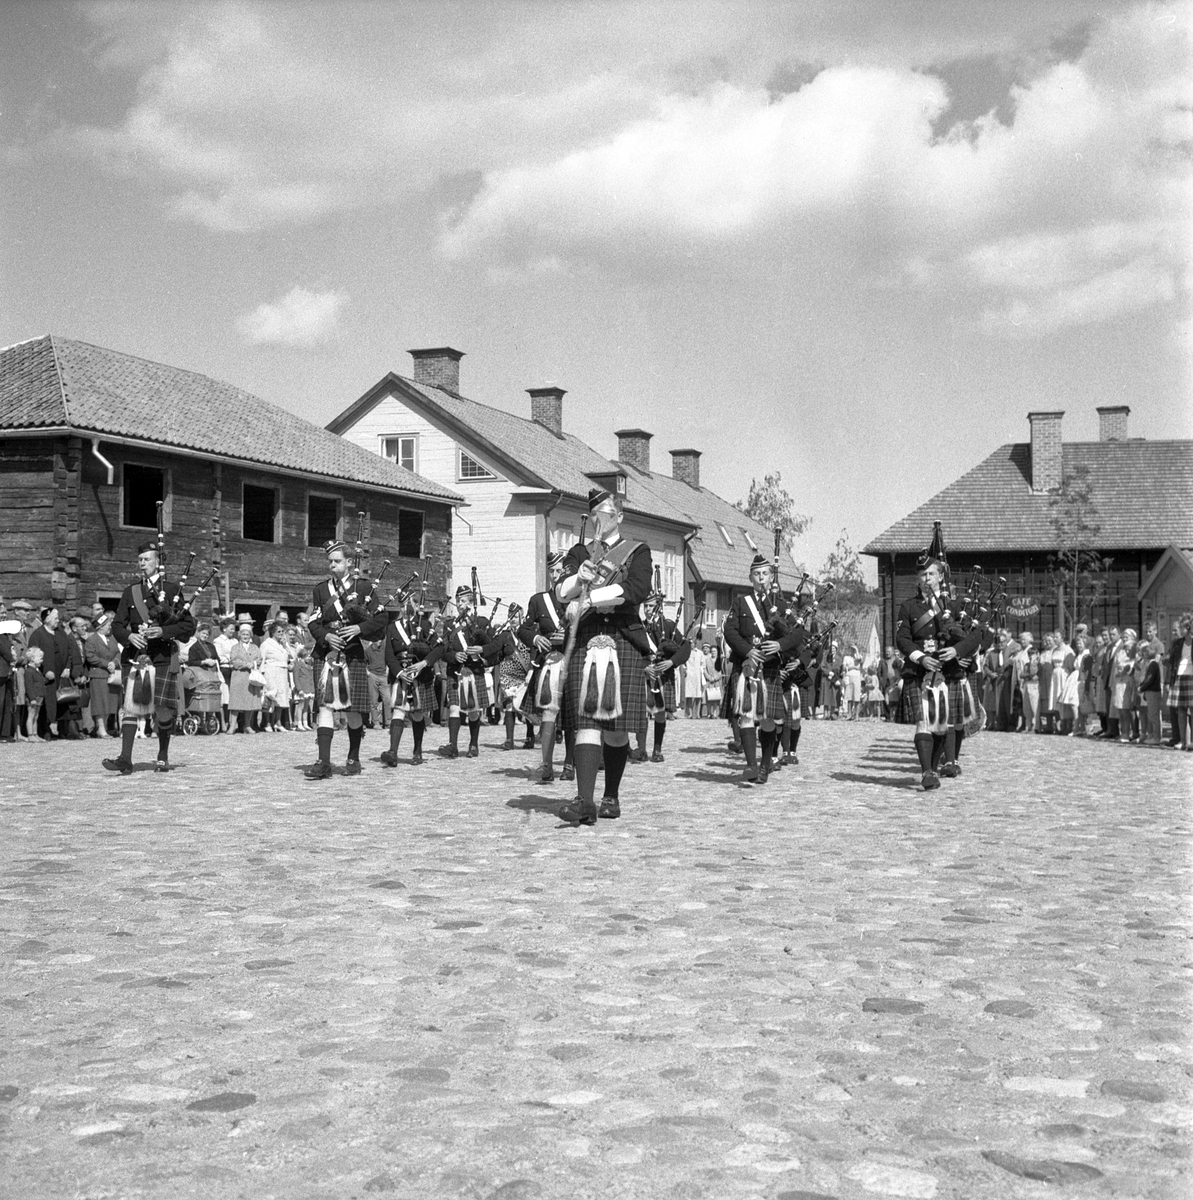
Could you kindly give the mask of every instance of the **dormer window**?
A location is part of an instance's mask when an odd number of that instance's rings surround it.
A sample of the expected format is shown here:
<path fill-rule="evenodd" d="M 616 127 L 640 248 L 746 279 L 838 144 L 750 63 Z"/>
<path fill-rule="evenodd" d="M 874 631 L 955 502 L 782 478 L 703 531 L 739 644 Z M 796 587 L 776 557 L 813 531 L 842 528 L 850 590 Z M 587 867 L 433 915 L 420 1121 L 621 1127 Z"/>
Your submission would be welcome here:
<path fill-rule="evenodd" d="M 715 522 L 716 525 L 728 547 L 734 548 L 735 544 L 727 528 L 719 522 Z"/>
<path fill-rule="evenodd" d="M 743 529 L 744 538 L 750 549 L 757 553 L 758 551 L 758 546 L 749 533 Z"/>

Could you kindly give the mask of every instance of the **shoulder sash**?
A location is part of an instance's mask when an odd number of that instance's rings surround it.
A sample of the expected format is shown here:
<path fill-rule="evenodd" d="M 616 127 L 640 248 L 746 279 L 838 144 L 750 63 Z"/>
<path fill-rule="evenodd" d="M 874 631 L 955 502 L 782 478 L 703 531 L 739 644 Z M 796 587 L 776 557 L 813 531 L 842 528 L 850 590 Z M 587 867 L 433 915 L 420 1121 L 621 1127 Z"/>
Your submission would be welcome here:
<path fill-rule="evenodd" d="M 765 636 L 766 632 L 766 625 L 755 602 L 754 597 L 752 593 L 746 593 L 744 597 L 745 602 L 755 623 L 760 633 Z"/>

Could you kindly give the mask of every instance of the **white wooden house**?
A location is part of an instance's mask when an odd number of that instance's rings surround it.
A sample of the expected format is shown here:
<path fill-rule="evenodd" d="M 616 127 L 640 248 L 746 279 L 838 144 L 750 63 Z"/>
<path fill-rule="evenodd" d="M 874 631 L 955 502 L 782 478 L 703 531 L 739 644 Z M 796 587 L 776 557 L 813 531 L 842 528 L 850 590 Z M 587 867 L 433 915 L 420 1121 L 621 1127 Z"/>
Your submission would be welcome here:
<path fill-rule="evenodd" d="M 636 429 L 620 430 L 618 460 L 611 461 L 563 429 L 563 388 L 529 388 L 529 414 L 523 417 L 465 398 L 459 391 L 461 351 L 442 347 L 412 351 L 413 377 L 388 373 L 327 426 L 331 431 L 465 497 L 468 505 L 454 511 L 452 564 L 445 580 L 442 564 L 430 564 L 430 578 L 450 592 L 476 569 L 485 595 L 524 602 L 544 586 L 547 552 L 572 545 L 579 537 L 589 489 L 596 484 L 618 491 L 625 505 L 624 535 L 648 543 L 669 600 L 687 599 L 686 612 L 701 597 L 711 604 L 710 620 L 719 620 L 734 591 L 747 585 L 748 565 L 756 550 L 771 553 L 771 533 L 699 484 L 699 451 L 673 450 L 671 477 L 650 471 L 648 432 Z M 793 579 L 794 563 L 784 551 L 783 569 Z"/>

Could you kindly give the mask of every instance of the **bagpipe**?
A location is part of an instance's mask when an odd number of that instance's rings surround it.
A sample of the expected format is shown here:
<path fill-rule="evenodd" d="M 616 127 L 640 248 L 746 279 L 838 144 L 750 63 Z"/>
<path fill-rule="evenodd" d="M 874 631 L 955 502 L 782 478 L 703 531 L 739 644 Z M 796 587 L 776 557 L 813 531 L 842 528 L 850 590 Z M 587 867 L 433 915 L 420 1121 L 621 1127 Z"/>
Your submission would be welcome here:
<path fill-rule="evenodd" d="M 190 572 L 197 556 L 192 550 L 170 597 L 150 615 L 156 623 L 161 624 L 191 610 L 194 603 L 210 585 L 218 572 L 218 566 L 213 566 L 206 577 L 188 600 L 185 591 Z M 159 569 L 165 577 L 167 555 L 164 522 L 164 501 L 156 501 L 156 551 Z"/>
<path fill-rule="evenodd" d="M 358 527 L 351 569 L 352 587 L 346 595 L 332 594 L 320 610 L 320 620 L 332 632 L 338 634 L 342 629 L 361 624 L 377 613 L 376 581 L 370 581 L 369 593 L 363 599 L 360 594 L 366 513 L 358 510 Z M 350 690 L 347 658 L 344 649 L 332 648 L 325 658 L 319 682 L 319 704 L 336 712 L 350 708 Z M 377 578 L 378 582 L 390 564 L 387 559 Z"/>

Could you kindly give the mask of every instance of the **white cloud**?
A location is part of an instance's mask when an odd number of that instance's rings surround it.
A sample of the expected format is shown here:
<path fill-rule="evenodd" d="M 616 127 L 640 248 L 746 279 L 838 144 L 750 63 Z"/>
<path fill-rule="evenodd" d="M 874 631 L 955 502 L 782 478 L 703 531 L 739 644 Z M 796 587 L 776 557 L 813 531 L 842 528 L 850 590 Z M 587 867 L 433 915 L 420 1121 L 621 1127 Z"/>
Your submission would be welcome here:
<path fill-rule="evenodd" d="M 275 302 L 261 304 L 238 319 L 236 328 L 249 344 L 294 347 L 308 347 L 326 340 L 335 329 L 341 310 L 348 299 L 345 294 L 335 291 L 315 292 L 296 286 Z"/>

